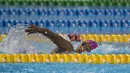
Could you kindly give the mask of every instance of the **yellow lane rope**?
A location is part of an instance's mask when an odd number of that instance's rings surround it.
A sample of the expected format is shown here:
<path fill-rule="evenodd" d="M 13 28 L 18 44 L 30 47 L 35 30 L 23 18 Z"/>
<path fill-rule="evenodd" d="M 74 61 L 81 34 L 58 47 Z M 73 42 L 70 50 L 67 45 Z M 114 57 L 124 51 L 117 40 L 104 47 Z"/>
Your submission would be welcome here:
<path fill-rule="evenodd" d="M 89 40 L 93 40 L 97 42 L 110 42 L 108 43 L 115 42 L 126 43 L 130 42 L 130 34 L 126 35 L 127 34 L 119 35 L 121 34 L 114 35 L 116 34 L 110 34 L 112 35 L 108 34 L 102 35 L 103 34 L 96 35 L 98 34 L 81 34 L 80 36 L 83 41 Z"/>
<path fill-rule="evenodd" d="M 46 62 L 51 62 L 66 63 L 85 63 L 100 64 L 108 63 L 111 64 L 126 64 L 130 63 L 130 54 L 116 54 L 118 55 L 112 54 L 107 54 L 103 55 L 99 54 L 89 54 L 91 55 L 83 54 L 0 54 L 0 63 L 20 63 L 18 62 L 22 63 L 37 62 L 45 63 Z"/>
<path fill-rule="evenodd" d="M 119 34 L 115 35 L 116 34 L 104 34 L 106 35 L 98 34 L 81 34 L 80 36 L 83 41 L 89 40 L 93 40 L 97 42 L 110 42 L 108 43 L 115 42 L 126 43 L 130 42 L 130 34 L 122 34 L 124 35 Z M 0 42 L 2 42 L 4 38 L 5 40 L 6 36 L 7 35 L 2 34 L 1 36 L 0 34 Z"/>

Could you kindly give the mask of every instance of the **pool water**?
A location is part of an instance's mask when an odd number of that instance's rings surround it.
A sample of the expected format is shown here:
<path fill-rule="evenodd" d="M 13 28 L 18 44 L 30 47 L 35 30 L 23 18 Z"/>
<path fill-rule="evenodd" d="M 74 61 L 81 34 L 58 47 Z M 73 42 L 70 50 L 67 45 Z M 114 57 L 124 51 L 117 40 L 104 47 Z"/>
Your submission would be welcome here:
<path fill-rule="evenodd" d="M 26 37 L 27 35 L 27 33 L 25 33 L 25 30 L 27 27 L 23 25 L 17 25 L 17 26 L 12 28 L 9 32 L 6 39 L 1 43 L 0 44 L 0 52 L 4 53 L 8 53 L 12 54 L 17 53 L 24 53 L 25 50 L 27 54 L 28 53 L 40 53 L 40 52 L 44 53 L 48 53 L 50 52 L 56 47 L 55 44 L 46 37 L 44 35 L 40 34 L 36 33 L 38 34 L 31 34 L 29 38 L 28 36 L 28 41 Z M 130 52 L 130 43 L 99 43 L 99 46 L 95 49 L 90 52 L 87 52 L 87 54 L 129 54 Z M 36 41 L 36 40 L 32 38 L 31 40 L 31 36 L 37 36 L 38 39 L 39 37 L 39 39 L 44 41 L 42 42 Z M 77 46 L 76 44 L 75 46 Z M 18 36 L 15 36 L 16 35 Z"/>
<path fill-rule="evenodd" d="M 0 73 L 130 73 L 130 65 L 128 64 L 84 64 L 78 63 L 80 64 L 74 63 L 0 63 Z M 27 42 L 25 40 L 21 39 L 22 37 L 20 36 L 22 36 L 21 32 L 23 32 L 22 30 L 18 30 L 17 31 L 17 27 L 15 30 L 13 29 L 12 28 L 8 35 L 8 36 L 4 43 L 3 42 L 0 46 L 1 49 L 5 49 L 4 50 L 0 50 L 1 51 L 7 53 L 7 52 L 10 53 L 17 53 L 15 49 L 25 48 L 29 45 L 25 43 L 24 46 L 23 44 L 22 46 L 23 42 Z M 93 50 L 89 53 L 86 54 L 129 54 L 130 52 L 130 43 L 99 43 L 99 47 L 97 49 Z M 28 46 L 32 46 L 31 44 Z M 20 28 L 18 28 L 18 29 L 22 29 Z M 16 35 L 18 36 L 13 36 Z M 26 34 L 22 34 L 24 35 Z M 37 46 L 36 48 L 38 48 Z M 22 40 L 19 40 L 20 39 Z M 12 51 L 13 50 L 15 51 Z"/>
<path fill-rule="evenodd" d="M 99 34 L 129 34 L 130 32 L 130 25 L 129 16 L 122 15 L 121 16 L 119 11 L 116 12 L 118 13 L 116 16 L 108 13 L 108 15 L 100 15 L 100 11 L 98 15 L 94 15 L 94 14 L 90 12 L 90 14 L 86 16 L 82 15 L 82 12 L 80 16 L 72 15 L 66 16 L 64 13 L 59 16 L 58 16 L 52 13 L 55 13 L 51 11 L 49 12 L 53 14 L 47 15 L 41 15 L 39 16 L 33 13 L 28 15 L 27 7 L 19 8 L 20 7 L 10 7 L 2 6 L 1 9 L 5 10 L 0 17 L 0 33 L 4 33 L 8 34 L 7 40 L 1 44 L 0 45 L 0 53 L 19 53 L 19 51 L 25 51 L 23 50 L 18 50 L 21 49 L 25 49 L 31 51 L 28 53 L 32 53 L 35 52 L 34 48 L 40 49 L 37 51 L 41 51 L 41 49 L 39 47 L 43 47 L 43 45 L 46 51 L 46 48 L 50 48 L 50 51 L 53 46 L 52 44 L 52 47 L 50 47 L 46 45 L 41 44 L 41 46 L 40 46 L 36 44 L 38 43 L 30 41 L 28 43 L 24 37 L 28 34 L 27 33 L 23 33 L 19 30 L 20 31 L 14 30 L 12 28 L 12 31 L 10 30 L 11 27 L 16 25 L 17 24 L 27 24 L 25 25 L 31 24 L 35 24 L 41 27 L 45 27 L 51 30 L 52 31 L 59 33 L 64 33 L 83 34 L 90 34 L 94 33 Z M 130 73 L 130 64 L 90 64 L 62 63 L 0 63 L 0 73 Z M 130 54 L 130 43 L 99 43 L 99 47 L 96 49 L 86 54 Z M 10 11 L 11 9 L 12 8 L 13 8 L 17 10 L 22 9 L 23 11 L 21 11 L 21 15 L 18 15 L 12 12 L 12 14 L 8 14 L 8 7 Z M 93 8 L 85 7 L 81 8 L 73 7 L 67 7 L 66 9 L 71 9 L 83 9 L 83 10 L 87 8 L 89 10 L 93 9 L 97 9 L 98 10 L 103 8 Z M 39 7 L 38 6 L 38 10 L 40 8 L 44 10 L 48 9 L 49 8 Z M 28 7 L 30 10 L 34 10 L 36 8 L 34 7 Z M 130 8 L 123 7 L 122 9 L 126 10 Z M 65 8 L 60 7 L 59 10 L 64 9 L 65 9 Z M 116 9 L 119 10 L 118 8 L 114 8 L 116 11 Z M 109 8 L 104 8 L 104 9 L 108 9 Z M 113 12 L 113 8 L 111 8 Z M 43 48 L 42 49 L 42 51 L 44 51 Z M 24 12 L 25 9 L 26 12 Z M 35 44 L 36 46 L 33 45 Z"/>
<path fill-rule="evenodd" d="M 3 63 L 1 64 L 0 65 L 0 73 L 130 73 L 130 65 L 128 64 L 84 64 L 68 63 L 69 64 L 61 63 L 13 63 L 5 64 L 7 63 Z"/>

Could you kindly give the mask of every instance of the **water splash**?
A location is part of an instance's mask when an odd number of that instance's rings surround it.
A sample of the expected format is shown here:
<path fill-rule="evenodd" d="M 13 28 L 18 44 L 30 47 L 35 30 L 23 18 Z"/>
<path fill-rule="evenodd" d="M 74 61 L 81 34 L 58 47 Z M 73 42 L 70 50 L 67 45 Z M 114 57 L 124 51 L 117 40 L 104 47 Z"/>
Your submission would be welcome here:
<path fill-rule="evenodd" d="M 52 40 L 50 40 L 45 36 L 41 34 L 37 33 L 29 35 L 27 35 L 29 34 L 25 32 L 25 30 L 27 27 L 23 25 L 17 25 L 14 27 L 12 27 L 8 34 L 8 35 L 4 42 L 0 43 L 0 52 L 5 53 L 50 53 L 51 50 L 53 50 L 51 49 L 55 47 L 56 46 L 52 44 L 54 43 L 50 41 Z M 35 40 L 38 38 L 43 40 L 42 42 L 40 41 Z M 28 36 L 28 40 L 27 38 Z M 35 38 L 32 38 L 33 37 Z"/>
<path fill-rule="evenodd" d="M 91 51 L 90 54 L 94 53 L 95 54 L 129 54 L 130 52 L 130 43 L 103 43 L 99 45 L 99 47 L 94 50 Z"/>
<path fill-rule="evenodd" d="M 38 33 L 27 35 L 28 33 L 25 32 L 25 29 L 28 27 L 24 25 L 16 25 L 16 26 L 11 28 L 9 32 L 7 37 L 4 42 L 0 43 L 0 52 L 3 53 L 50 53 L 55 47 L 56 49 L 56 45 L 49 39 L 45 36 L 41 34 Z M 91 53 L 98 54 L 113 54 L 111 53 L 117 54 L 121 53 L 122 54 L 130 53 L 130 44 L 128 43 L 103 43 L 98 45 L 100 46 L 97 49 L 93 50 L 89 53 L 87 51 L 87 54 L 93 54 Z"/>

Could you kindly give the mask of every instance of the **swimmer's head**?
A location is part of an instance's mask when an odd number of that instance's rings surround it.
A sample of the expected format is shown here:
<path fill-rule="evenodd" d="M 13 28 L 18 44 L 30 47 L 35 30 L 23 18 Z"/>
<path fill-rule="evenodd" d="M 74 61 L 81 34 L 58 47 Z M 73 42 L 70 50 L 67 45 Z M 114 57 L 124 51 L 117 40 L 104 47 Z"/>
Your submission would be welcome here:
<path fill-rule="evenodd" d="M 89 40 L 84 42 L 76 49 L 76 52 L 80 53 L 85 52 L 91 52 L 91 50 L 95 49 L 99 46 L 98 45 L 95 41 Z"/>

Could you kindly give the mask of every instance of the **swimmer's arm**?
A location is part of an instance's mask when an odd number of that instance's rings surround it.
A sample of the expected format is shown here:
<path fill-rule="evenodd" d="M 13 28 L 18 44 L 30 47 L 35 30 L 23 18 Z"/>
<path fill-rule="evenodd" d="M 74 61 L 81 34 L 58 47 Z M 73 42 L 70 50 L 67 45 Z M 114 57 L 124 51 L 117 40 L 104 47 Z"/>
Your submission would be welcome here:
<path fill-rule="evenodd" d="M 36 33 L 40 33 L 44 35 L 49 38 L 49 39 L 53 41 L 53 43 L 55 43 L 58 47 L 58 49 L 59 47 L 58 52 L 71 51 L 73 51 L 73 47 L 72 44 L 68 41 L 64 39 L 64 38 L 57 34 L 53 32 L 46 28 L 40 28 L 34 25 L 31 25 L 28 27 L 29 28 L 24 31 L 29 33 L 28 34 Z"/>
<path fill-rule="evenodd" d="M 51 39 L 55 36 L 58 36 L 56 35 L 58 34 L 54 33 L 48 29 L 46 28 L 39 28 L 38 31 L 38 33 L 41 33 L 46 36 L 50 39 Z"/>
<path fill-rule="evenodd" d="M 38 32 L 41 33 L 53 41 L 58 47 L 59 49 L 55 52 L 59 53 L 67 51 L 72 52 L 73 51 L 73 47 L 71 43 L 68 41 L 64 39 L 64 38 L 57 34 L 53 32 L 46 28 L 39 28 Z"/>

